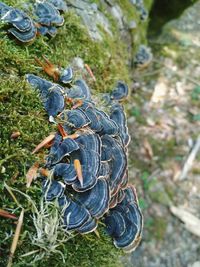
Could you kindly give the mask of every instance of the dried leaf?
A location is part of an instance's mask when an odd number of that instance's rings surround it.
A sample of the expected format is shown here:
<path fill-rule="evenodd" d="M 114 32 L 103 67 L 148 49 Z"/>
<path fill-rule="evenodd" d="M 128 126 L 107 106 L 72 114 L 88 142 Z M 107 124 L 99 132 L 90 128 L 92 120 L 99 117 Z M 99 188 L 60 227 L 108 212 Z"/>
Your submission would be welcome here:
<path fill-rule="evenodd" d="M 35 180 L 37 178 L 37 174 L 39 166 L 39 163 L 37 162 L 35 162 L 30 168 L 27 173 L 26 176 L 27 184 L 26 182 L 26 187 L 29 188 L 33 180 Z"/>
<path fill-rule="evenodd" d="M 184 222 L 184 227 L 189 231 L 195 235 L 199 237 L 200 237 L 200 219 L 195 216 L 183 208 L 182 207 L 178 207 L 172 206 L 170 209 L 173 215 L 174 215 L 180 219 L 180 220 Z"/>
<path fill-rule="evenodd" d="M 166 84 L 165 81 L 159 81 L 155 86 L 153 94 L 151 98 L 151 102 L 154 103 L 158 103 L 163 101 L 166 96 L 168 89 Z"/>
<path fill-rule="evenodd" d="M 18 131 L 14 131 L 11 135 L 11 137 L 10 135 L 11 139 L 16 139 L 22 134 Z"/>
<path fill-rule="evenodd" d="M 153 150 L 148 140 L 146 138 L 143 142 L 143 146 L 145 150 L 145 155 L 146 153 L 147 158 L 151 160 L 153 157 Z"/>

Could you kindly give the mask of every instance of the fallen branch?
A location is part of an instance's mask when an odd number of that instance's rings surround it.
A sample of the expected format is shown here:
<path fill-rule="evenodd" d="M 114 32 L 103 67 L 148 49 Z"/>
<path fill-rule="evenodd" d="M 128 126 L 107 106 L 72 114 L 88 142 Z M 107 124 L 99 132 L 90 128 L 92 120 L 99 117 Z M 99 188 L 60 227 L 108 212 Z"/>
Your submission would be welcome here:
<path fill-rule="evenodd" d="M 10 251 L 10 253 L 8 261 L 7 267 L 11 267 L 12 265 L 12 263 L 15 251 L 17 247 L 18 242 L 21 230 L 23 222 L 24 214 L 24 210 L 23 208 L 20 214 L 16 228 L 16 229 L 13 240 Z"/>
<path fill-rule="evenodd" d="M 174 215 L 179 218 L 183 223 L 184 221 L 184 226 L 188 231 L 197 236 L 200 237 L 200 219 L 195 216 L 181 207 L 179 207 L 171 206 L 170 209 L 173 215 Z"/>
<path fill-rule="evenodd" d="M 192 167 L 194 161 L 198 152 L 199 152 L 200 148 L 200 135 L 199 135 L 195 144 L 186 161 L 184 165 L 181 173 L 179 177 L 179 180 L 182 180 L 186 178 L 188 174 L 188 173 Z"/>

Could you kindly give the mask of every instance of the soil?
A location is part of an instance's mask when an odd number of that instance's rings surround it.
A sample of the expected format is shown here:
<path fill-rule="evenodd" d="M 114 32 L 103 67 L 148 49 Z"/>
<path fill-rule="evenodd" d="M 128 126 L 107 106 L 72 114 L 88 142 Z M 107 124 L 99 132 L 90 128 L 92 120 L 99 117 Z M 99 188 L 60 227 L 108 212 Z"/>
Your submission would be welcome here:
<path fill-rule="evenodd" d="M 189 213 L 189 217 L 193 215 L 200 220 L 200 152 L 198 152 L 188 172 L 182 180 L 181 176 L 187 159 L 194 147 L 200 132 L 200 23 L 199 15 L 200 11 L 200 0 L 194 5 L 187 9 L 180 18 L 167 24 L 158 38 L 149 41 L 154 53 L 154 59 L 148 68 L 133 72 L 132 96 L 128 104 L 129 129 L 132 137 L 129 154 L 131 172 L 130 177 L 137 189 L 144 216 L 144 226 L 143 239 L 140 246 L 129 256 L 123 258 L 124 266 L 129 267 L 200 267 L 200 236 L 194 234 L 195 226 L 199 229 L 200 225 L 193 225 L 189 231 L 186 225 L 187 219 L 180 220 L 178 215 L 173 215 L 170 208 L 174 206 Z"/>

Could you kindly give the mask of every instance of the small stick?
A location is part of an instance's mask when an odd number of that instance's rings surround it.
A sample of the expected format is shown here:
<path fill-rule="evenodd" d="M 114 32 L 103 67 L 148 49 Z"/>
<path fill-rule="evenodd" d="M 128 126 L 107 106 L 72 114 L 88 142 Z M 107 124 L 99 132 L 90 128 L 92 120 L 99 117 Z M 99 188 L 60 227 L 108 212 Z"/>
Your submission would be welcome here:
<path fill-rule="evenodd" d="M 84 64 L 85 67 L 87 71 L 91 77 L 94 81 L 95 82 L 96 82 L 96 78 L 93 73 L 91 69 L 88 64 Z"/>
<path fill-rule="evenodd" d="M 16 139 L 22 134 L 18 131 L 14 131 L 14 133 L 13 131 L 10 137 L 12 139 Z"/>
<path fill-rule="evenodd" d="M 12 263 L 15 251 L 16 250 L 19 238 L 22 226 L 24 217 L 24 210 L 23 208 L 20 214 L 16 228 L 16 229 L 12 243 L 10 251 L 10 253 L 8 261 L 7 267 L 11 267 L 12 265 Z"/>
<path fill-rule="evenodd" d="M 192 165 L 200 148 L 200 135 L 199 135 L 195 144 L 184 165 L 183 168 L 183 169 L 179 177 L 179 180 L 184 180 L 187 176 L 188 173 L 192 167 Z"/>

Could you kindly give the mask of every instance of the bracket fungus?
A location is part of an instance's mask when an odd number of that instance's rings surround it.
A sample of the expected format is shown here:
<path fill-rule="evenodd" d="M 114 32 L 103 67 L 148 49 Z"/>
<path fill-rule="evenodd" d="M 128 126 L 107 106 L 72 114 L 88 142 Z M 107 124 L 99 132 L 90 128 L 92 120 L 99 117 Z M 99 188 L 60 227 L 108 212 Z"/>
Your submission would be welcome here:
<path fill-rule="evenodd" d="M 134 61 L 134 65 L 138 68 L 142 69 L 148 66 L 152 60 L 153 58 L 153 56 L 150 48 L 144 45 L 140 45 L 138 50 L 135 56 Z"/>
<path fill-rule="evenodd" d="M 50 114 L 49 109 L 54 116 L 54 123 L 58 125 L 58 130 L 55 134 L 43 167 L 40 170 L 41 176 L 44 181 L 43 190 L 46 201 L 53 201 L 57 200 L 62 212 L 63 222 L 67 230 L 76 231 L 80 233 L 85 234 L 95 231 L 98 225 L 99 220 L 103 220 L 105 224 L 107 232 L 113 239 L 114 245 L 126 251 L 133 251 L 137 246 L 141 238 L 142 228 L 142 216 L 138 204 L 135 188 L 128 184 L 127 151 L 127 147 L 130 139 L 127 126 L 125 113 L 122 104 L 122 100 L 128 96 L 128 88 L 126 84 L 120 81 L 110 95 L 110 110 L 109 114 L 98 108 L 95 101 L 92 101 L 90 89 L 83 79 L 72 81 L 66 88 L 53 83 L 53 88 L 56 88 L 56 92 L 59 96 L 52 96 L 48 106 L 49 90 L 53 91 L 51 82 L 28 73 L 27 80 L 34 87 L 39 89 L 42 101 L 49 116 Z M 70 108 L 66 101 L 62 102 L 61 99 L 70 99 L 73 103 L 81 99 L 78 105 L 75 105 Z"/>
<path fill-rule="evenodd" d="M 111 99 L 118 100 L 124 100 L 122 99 L 127 98 L 128 94 L 128 87 L 124 82 L 120 81 L 119 80 L 116 86 L 111 93 Z"/>
<path fill-rule="evenodd" d="M 87 191 L 82 193 L 78 193 L 75 197 L 82 205 L 88 209 L 91 215 L 97 219 L 101 218 L 109 208 L 110 192 L 109 185 L 106 179 L 101 179 L 103 178 L 99 179 L 98 180 L 95 186 L 91 189 Z"/>
<path fill-rule="evenodd" d="M 52 180 L 43 180 L 43 191 L 45 198 L 45 200 L 50 201 L 54 200 L 54 199 L 62 196 L 64 192 L 65 186 L 66 185 L 64 185 L 60 182 L 58 182 L 54 180 L 50 181 Z"/>
<path fill-rule="evenodd" d="M 12 26 L 8 31 L 11 34 L 19 41 L 23 43 L 27 43 L 31 42 L 35 39 L 37 32 L 36 26 L 35 25 L 33 21 L 27 14 L 22 11 L 18 9 L 7 6 L 7 5 L 0 2 L 0 20 L 3 22 Z"/>
<path fill-rule="evenodd" d="M 48 166 L 53 165 L 54 165 L 57 163 L 61 162 L 61 161 L 64 157 L 69 155 L 74 151 L 79 149 L 79 147 L 77 143 L 72 139 L 71 138 L 67 138 L 63 140 L 58 144 L 57 143 L 57 139 L 56 142 L 52 146 L 49 154 L 47 160 Z"/>
<path fill-rule="evenodd" d="M 110 209 L 110 213 L 106 216 L 105 221 L 106 227 L 108 234 L 112 236 L 114 240 L 114 245 L 119 248 L 123 248 L 127 252 L 134 251 L 141 239 L 141 234 L 143 225 L 143 221 L 140 209 L 139 208 L 137 199 L 136 192 L 133 186 L 129 185 L 129 187 L 124 192 L 124 196 L 122 202 L 117 204 L 114 208 Z"/>
<path fill-rule="evenodd" d="M 118 125 L 119 129 L 119 134 L 123 143 L 125 147 L 129 144 L 130 140 L 130 137 L 128 133 L 127 123 L 125 113 L 122 105 L 118 103 L 112 105 L 110 111 L 110 118 Z"/>
<path fill-rule="evenodd" d="M 61 118 L 65 121 L 67 122 L 65 123 L 75 129 L 79 129 L 84 127 L 91 123 L 90 122 L 90 121 L 86 114 L 81 110 L 79 109 L 76 109 L 72 110 L 64 110 L 62 114 L 61 113 Z"/>
<path fill-rule="evenodd" d="M 28 11 L 29 16 L 22 10 L 17 9 L 9 6 L 1 2 L 0 3 L 0 20 L 6 24 L 12 27 L 8 29 L 8 33 L 12 35 L 21 43 L 27 44 L 33 42 L 37 36 L 39 34 L 43 35 L 47 35 L 51 37 L 55 36 L 57 32 L 57 27 L 64 25 L 64 19 L 59 12 L 63 12 L 67 10 L 67 6 L 65 2 L 61 0 L 58 1 L 50 0 L 48 1 L 39 2 L 28 6 L 32 7 Z"/>

